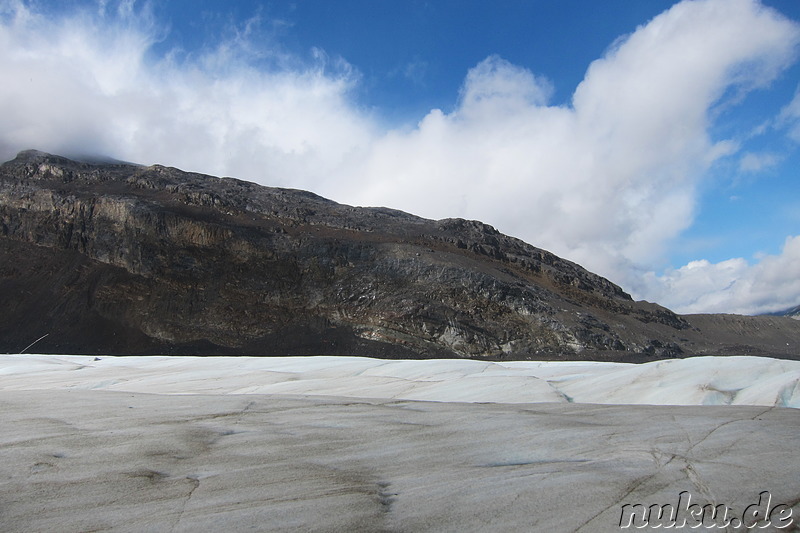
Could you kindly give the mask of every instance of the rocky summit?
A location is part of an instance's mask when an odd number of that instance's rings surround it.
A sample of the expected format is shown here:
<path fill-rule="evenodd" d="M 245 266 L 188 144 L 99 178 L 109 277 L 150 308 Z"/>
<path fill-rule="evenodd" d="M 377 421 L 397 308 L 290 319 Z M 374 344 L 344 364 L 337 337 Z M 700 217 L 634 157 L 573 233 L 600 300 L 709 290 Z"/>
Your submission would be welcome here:
<path fill-rule="evenodd" d="M 28 150 L 0 167 L 0 352 L 18 353 L 29 348 L 40 353 L 254 355 L 344 354 L 412 358 L 454 357 L 496 359 L 587 359 L 633 361 L 700 354 L 745 354 L 796 358 L 800 341 L 800 322 L 783 317 L 680 316 L 658 305 L 635 301 L 619 287 L 573 263 L 499 232 L 485 223 L 459 219 L 429 220 L 391 209 L 345 206 L 304 191 L 260 186 L 250 182 L 184 172 L 174 168 L 103 161 L 78 161 Z"/>

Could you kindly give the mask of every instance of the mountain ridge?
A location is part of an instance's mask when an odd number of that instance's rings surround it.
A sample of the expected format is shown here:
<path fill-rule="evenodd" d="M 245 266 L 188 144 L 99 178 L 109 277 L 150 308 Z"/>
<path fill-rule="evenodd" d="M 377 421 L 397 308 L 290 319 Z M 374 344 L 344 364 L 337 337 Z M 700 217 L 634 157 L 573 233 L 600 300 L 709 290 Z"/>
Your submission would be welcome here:
<path fill-rule="evenodd" d="M 500 359 L 589 358 L 616 360 L 634 360 L 714 353 L 729 345 L 750 353 L 793 357 L 794 332 L 788 325 L 789 349 L 767 339 L 752 345 L 729 331 L 723 344 L 711 340 L 690 321 L 656 304 L 635 301 L 617 285 L 577 265 L 479 222 L 460 219 L 429 220 L 392 209 L 345 206 L 306 191 L 268 187 L 232 178 L 217 178 L 158 165 L 146 166 L 100 160 L 77 161 L 36 151 L 25 151 L 0 167 L 0 286 L 11 304 L 1 311 L 0 351 L 14 352 L 47 333 L 35 349 L 56 353 L 140 353 L 286 355 L 296 354 L 369 355 L 388 357 L 458 357 Z"/>

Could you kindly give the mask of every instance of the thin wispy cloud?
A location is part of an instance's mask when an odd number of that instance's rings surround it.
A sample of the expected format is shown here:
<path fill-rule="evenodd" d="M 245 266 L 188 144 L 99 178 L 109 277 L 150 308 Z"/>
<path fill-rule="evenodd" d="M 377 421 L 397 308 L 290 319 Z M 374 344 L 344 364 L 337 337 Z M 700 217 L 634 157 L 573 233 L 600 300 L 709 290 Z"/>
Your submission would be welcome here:
<path fill-rule="evenodd" d="M 777 154 L 768 152 L 760 153 L 755 153 L 749 152 L 742 155 L 739 164 L 739 168 L 741 172 L 748 173 L 762 172 L 763 170 L 771 168 L 775 166 L 780 162 L 780 158 Z"/>
<path fill-rule="evenodd" d="M 706 0 L 680 3 L 618 41 L 590 66 L 568 104 L 554 105 L 552 80 L 492 54 L 467 71 L 453 110 L 433 109 L 410 125 L 387 126 L 377 113 L 358 104 L 357 91 L 361 78 L 357 68 L 316 48 L 303 58 L 288 54 L 276 39 L 257 39 L 259 24 L 269 24 L 265 14 L 232 28 L 200 51 L 163 50 L 163 37 L 170 27 L 160 25 L 147 7 L 132 3 L 100 3 L 96 8 L 56 15 L 17 1 L 0 3 L 0 67 L 7 81 L 0 86 L 0 154 L 7 159 L 19 150 L 32 147 L 64 154 L 100 153 L 124 160 L 166 164 L 213 174 L 237 176 L 264 184 L 308 189 L 348 204 L 389 206 L 432 218 L 463 217 L 483 220 L 508 233 L 573 260 L 617 282 L 638 297 L 657 301 L 681 311 L 758 312 L 796 304 L 800 297 L 797 239 L 788 239 L 782 253 L 752 262 L 740 258 L 716 264 L 701 260 L 660 273 L 668 247 L 694 222 L 700 188 L 717 162 L 736 155 L 743 171 L 765 169 L 776 154 L 742 154 L 736 140 L 711 136 L 716 118 L 750 91 L 765 87 L 795 60 L 800 36 L 799 25 L 751 0 Z M 796 99 L 785 107 L 782 120 L 790 126 L 800 122 Z"/>
<path fill-rule="evenodd" d="M 795 142 L 800 143 L 800 84 L 793 99 L 782 111 L 779 117 L 779 121 L 780 125 L 788 129 L 789 135 Z"/>

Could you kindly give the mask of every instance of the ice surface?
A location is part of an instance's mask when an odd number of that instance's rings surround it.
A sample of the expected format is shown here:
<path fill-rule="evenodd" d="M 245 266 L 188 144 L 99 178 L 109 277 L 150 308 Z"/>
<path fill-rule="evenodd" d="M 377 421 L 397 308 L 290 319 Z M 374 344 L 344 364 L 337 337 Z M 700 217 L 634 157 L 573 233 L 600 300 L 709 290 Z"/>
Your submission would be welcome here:
<path fill-rule="evenodd" d="M 724 505 L 737 517 L 768 490 L 774 504 L 785 503 L 800 517 L 800 464 L 797 457 L 800 411 L 780 407 L 800 407 L 800 362 L 751 357 L 709 357 L 653 362 L 644 365 L 574 362 L 389 361 L 356 357 L 122 357 L 0 355 L 0 530 L 4 533 L 39 531 L 536 531 L 617 532 L 623 504 L 677 505 L 680 492 L 690 493 L 694 503 Z M 604 405 L 600 403 L 685 405 Z"/>
<path fill-rule="evenodd" d="M 679 492 L 689 491 L 694 502 L 724 504 L 739 516 L 763 491 L 769 491 L 775 503 L 787 503 L 800 513 L 797 447 L 800 429 L 797 410 L 750 406 L 648 406 L 634 405 L 453 403 L 275 395 L 177 395 L 64 389 L 0 391 L 0 532 L 153 531 L 323 531 L 327 532 L 402 531 L 615 532 L 623 504 L 677 504 Z"/>
<path fill-rule="evenodd" d="M 2 355 L 0 359 L 0 390 L 71 389 L 92 389 L 169 394 L 269 394 L 312 395 L 440 401 L 517 403 L 560 402 L 611 404 L 697 405 L 752 405 L 800 407 L 800 362 L 759 357 L 697 357 L 638 364 L 577 362 L 490 362 L 467 360 L 383 360 L 360 357 L 114 357 L 31 355 Z"/>

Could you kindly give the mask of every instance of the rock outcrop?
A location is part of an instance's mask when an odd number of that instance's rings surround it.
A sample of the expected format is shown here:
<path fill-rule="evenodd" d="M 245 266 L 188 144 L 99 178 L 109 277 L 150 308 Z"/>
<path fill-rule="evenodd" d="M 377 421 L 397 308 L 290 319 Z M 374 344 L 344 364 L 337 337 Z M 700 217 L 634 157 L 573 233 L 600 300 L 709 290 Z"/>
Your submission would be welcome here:
<path fill-rule="evenodd" d="M 338 204 L 305 191 L 265 187 L 231 178 L 216 178 L 159 166 L 75 161 L 29 150 L 0 167 L 0 289 L 5 299 L 0 309 L 0 352 L 18 352 L 45 334 L 32 350 L 48 353 L 279 354 L 345 354 L 390 357 L 456 357 L 506 359 L 588 358 L 634 360 L 713 352 L 719 348 L 708 331 L 698 331 L 691 321 L 655 304 L 636 302 L 618 286 L 564 259 L 503 234 L 483 223 L 458 219 L 428 220 L 386 208 L 359 208 Z M 798 352 L 768 339 L 749 351 L 780 356 Z M 746 339 L 736 339 L 732 345 L 747 345 Z"/>

